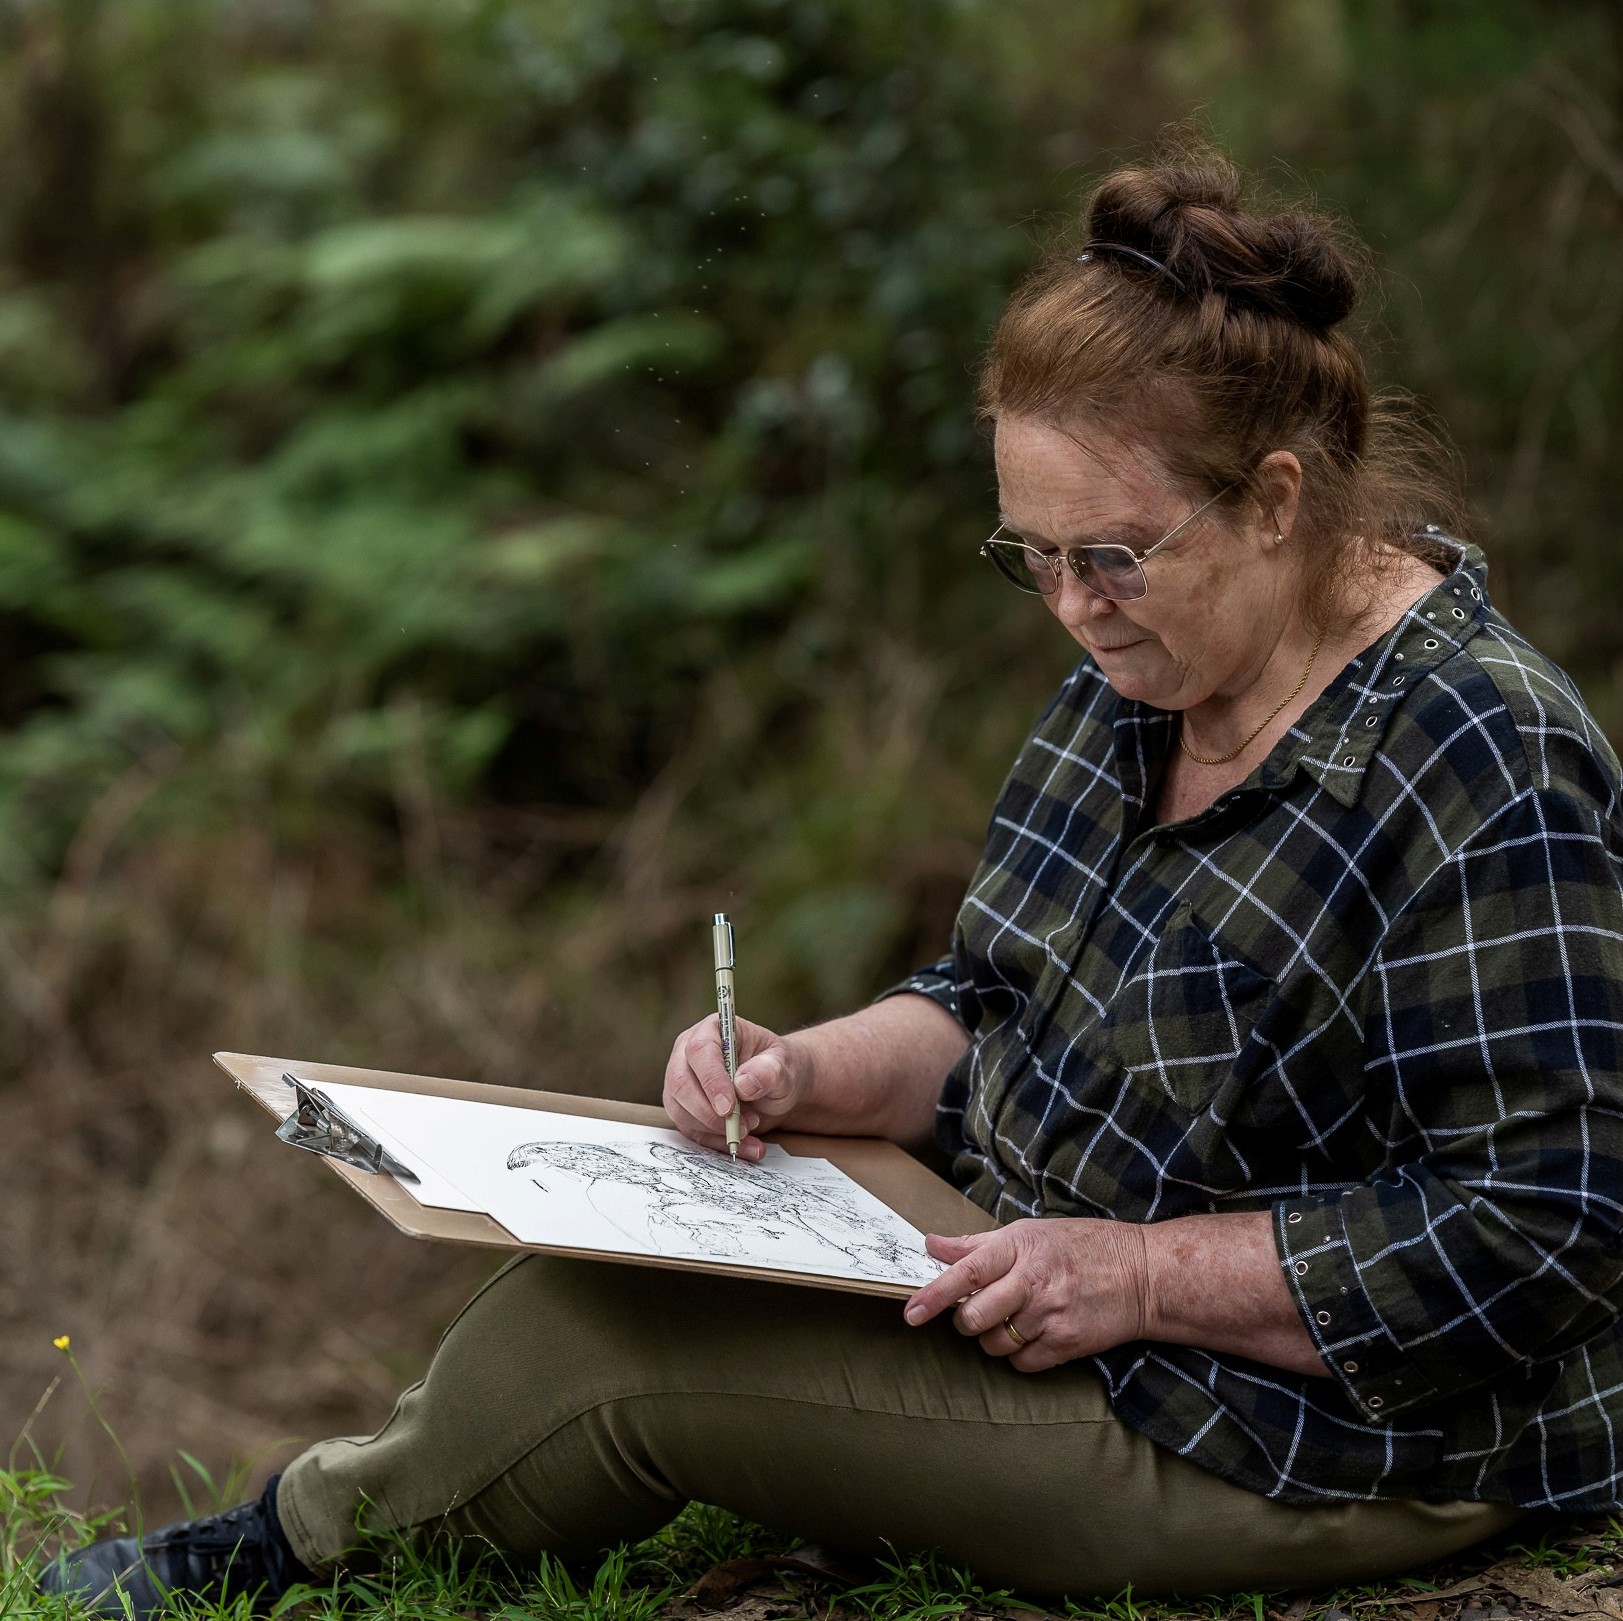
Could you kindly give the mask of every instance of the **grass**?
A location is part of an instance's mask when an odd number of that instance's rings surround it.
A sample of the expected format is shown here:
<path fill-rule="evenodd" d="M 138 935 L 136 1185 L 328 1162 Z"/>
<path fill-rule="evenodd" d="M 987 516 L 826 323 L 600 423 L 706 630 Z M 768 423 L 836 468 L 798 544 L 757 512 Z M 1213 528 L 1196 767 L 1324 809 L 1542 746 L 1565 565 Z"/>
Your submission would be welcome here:
<path fill-rule="evenodd" d="M 1544 1572 L 1567 1581 L 1609 1574 L 1623 1564 L 1623 1527 L 1613 1520 L 1471 1554 L 1430 1581 L 1416 1578 L 1310 1595 L 1246 1593 L 1189 1602 L 1151 1603 L 1125 1592 L 1112 1599 L 1045 1610 L 1004 1589 L 990 1590 L 930 1553 L 881 1560 L 875 1580 L 844 1589 L 803 1575 L 777 1573 L 747 1588 L 728 1613 L 744 1621 L 1060 1621 L 1319 1621 L 1328 1617 L 1392 1617 L 1394 1621 L 1453 1621 L 1464 1609 L 1487 1610 L 1504 1599 L 1495 1571 Z M 286 1595 L 275 1612 L 289 1621 L 692 1621 L 703 1613 L 683 1591 L 718 1564 L 788 1551 L 790 1540 L 709 1505 L 693 1504 L 653 1539 L 613 1550 L 592 1573 L 572 1572 L 553 1559 L 517 1575 L 492 1554 L 476 1554 L 449 1541 L 389 1550 L 378 1574 L 343 1578 Z M 36 1593 L 31 1573 L 42 1556 L 137 1524 L 134 1510 L 86 1513 L 70 1505 L 71 1483 L 41 1466 L 0 1469 L 0 1615 L 11 1621 L 78 1621 L 79 1607 Z M 186 1488 L 198 1513 L 224 1505 L 241 1486 L 237 1475 L 217 1484 L 200 1465 L 184 1459 L 192 1476 Z M 249 1621 L 245 1600 L 176 1607 L 176 1621 Z M 1516 1615 L 1556 1614 L 1555 1607 L 1515 1600 Z"/>

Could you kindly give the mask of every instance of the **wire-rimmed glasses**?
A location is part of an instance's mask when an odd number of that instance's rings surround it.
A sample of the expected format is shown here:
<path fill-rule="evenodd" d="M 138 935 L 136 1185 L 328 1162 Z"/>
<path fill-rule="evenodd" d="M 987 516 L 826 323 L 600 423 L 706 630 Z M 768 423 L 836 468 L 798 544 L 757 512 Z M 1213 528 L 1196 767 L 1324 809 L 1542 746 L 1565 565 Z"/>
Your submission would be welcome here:
<path fill-rule="evenodd" d="M 1170 541 L 1232 488 L 1231 484 L 1210 498 L 1143 552 L 1136 552 L 1126 544 L 1098 543 L 1046 551 L 1020 540 L 1004 538 L 1004 524 L 979 549 L 1007 580 L 1022 591 L 1049 597 L 1057 592 L 1062 582 L 1061 565 L 1067 565 L 1076 579 L 1099 596 L 1118 601 L 1136 600 L 1147 594 L 1148 581 L 1141 564 Z"/>

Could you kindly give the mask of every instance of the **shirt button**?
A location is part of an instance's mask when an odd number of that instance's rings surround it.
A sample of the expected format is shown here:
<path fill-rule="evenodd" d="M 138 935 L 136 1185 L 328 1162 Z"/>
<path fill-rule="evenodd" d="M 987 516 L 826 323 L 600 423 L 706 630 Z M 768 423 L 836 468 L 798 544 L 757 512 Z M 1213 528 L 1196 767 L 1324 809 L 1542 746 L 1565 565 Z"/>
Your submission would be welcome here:
<path fill-rule="evenodd" d="M 1356 1361 L 1348 1360 L 1342 1364 L 1343 1370 L 1349 1374 L 1356 1374 L 1359 1370 L 1359 1365 Z"/>
<path fill-rule="evenodd" d="M 1435 611 L 1431 612 L 1428 612 L 1425 617 L 1429 620 L 1434 621 L 1437 617 Z"/>

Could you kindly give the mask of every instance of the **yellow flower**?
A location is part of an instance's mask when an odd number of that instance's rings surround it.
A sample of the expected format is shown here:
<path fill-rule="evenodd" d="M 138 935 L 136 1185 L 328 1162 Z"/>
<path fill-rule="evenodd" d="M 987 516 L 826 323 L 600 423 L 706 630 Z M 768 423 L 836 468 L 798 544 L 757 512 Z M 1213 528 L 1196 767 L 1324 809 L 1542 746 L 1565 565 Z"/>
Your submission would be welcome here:
<path fill-rule="evenodd" d="M 65 1334 L 54 1339 L 53 1344 L 55 1348 L 66 1353 L 70 1350 L 71 1341 L 69 1335 Z"/>

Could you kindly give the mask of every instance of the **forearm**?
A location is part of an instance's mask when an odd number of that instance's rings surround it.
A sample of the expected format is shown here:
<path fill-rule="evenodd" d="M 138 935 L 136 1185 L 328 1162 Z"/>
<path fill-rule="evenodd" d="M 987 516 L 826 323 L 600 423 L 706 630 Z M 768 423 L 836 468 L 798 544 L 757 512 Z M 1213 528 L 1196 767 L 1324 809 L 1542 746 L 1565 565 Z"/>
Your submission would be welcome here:
<path fill-rule="evenodd" d="M 1145 1286 L 1145 1338 L 1239 1354 L 1270 1365 L 1313 1376 L 1331 1377 L 1295 1305 L 1281 1268 L 1273 1236 L 1273 1216 L 1268 1210 L 1248 1213 L 1189 1216 L 1143 1226 Z"/>
<path fill-rule="evenodd" d="M 838 1019 L 797 1032 L 785 1039 L 807 1066 L 808 1085 L 790 1115 L 779 1123 L 790 1129 L 838 1135 L 877 1135 L 913 1148 L 929 1141 L 935 1108 L 945 1077 L 969 1044 L 967 1032 L 944 1008 L 922 995 L 900 994 Z"/>

